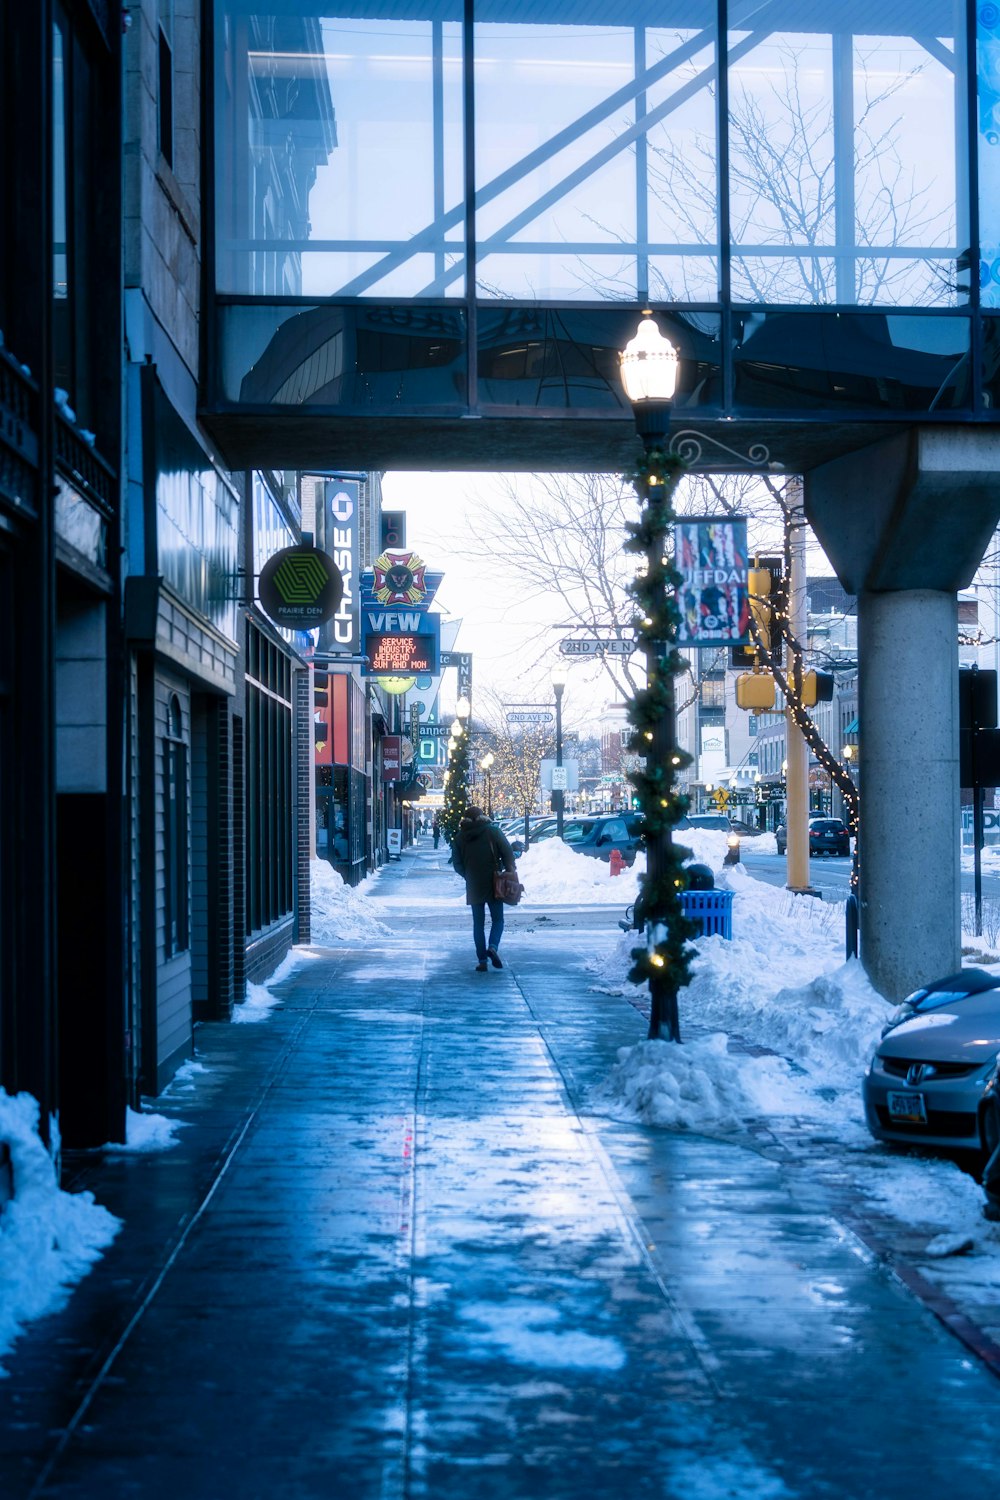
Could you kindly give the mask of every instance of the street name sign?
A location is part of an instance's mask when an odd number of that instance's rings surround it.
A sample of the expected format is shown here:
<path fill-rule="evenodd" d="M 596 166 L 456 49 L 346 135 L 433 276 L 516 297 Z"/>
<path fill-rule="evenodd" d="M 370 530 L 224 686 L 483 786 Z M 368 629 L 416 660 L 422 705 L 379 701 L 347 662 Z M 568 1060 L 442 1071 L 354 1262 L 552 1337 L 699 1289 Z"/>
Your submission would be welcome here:
<path fill-rule="evenodd" d="M 575 638 L 571 637 L 562 639 L 559 649 L 562 654 L 577 656 L 615 655 L 620 656 L 630 656 L 636 649 L 636 641 L 619 638 Z"/>
<path fill-rule="evenodd" d="M 540 711 L 524 711 L 508 712 L 506 716 L 508 723 L 515 724 L 543 724 L 552 722 L 554 716 L 552 712 L 547 710 Z"/>

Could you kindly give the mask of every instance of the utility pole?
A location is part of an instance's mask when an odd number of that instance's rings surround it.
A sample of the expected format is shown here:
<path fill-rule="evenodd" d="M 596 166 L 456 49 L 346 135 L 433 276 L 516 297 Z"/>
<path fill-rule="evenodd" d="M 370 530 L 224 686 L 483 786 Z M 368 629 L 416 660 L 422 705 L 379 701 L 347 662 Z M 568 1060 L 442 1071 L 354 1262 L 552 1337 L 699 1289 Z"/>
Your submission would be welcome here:
<path fill-rule="evenodd" d="M 808 780 L 809 748 L 796 722 L 792 705 L 787 702 L 785 711 L 786 723 L 786 784 L 787 888 L 796 893 L 815 894 L 810 886 L 808 837 L 809 791 Z M 802 701 L 802 644 L 805 640 L 808 626 L 806 588 L 806 528 L 801 479 L 790 480 L 786 493 L 790 514 L 790 563 L 787 606 L 789 630 L 793 642 L 790 678 L 797 700 Z"/>

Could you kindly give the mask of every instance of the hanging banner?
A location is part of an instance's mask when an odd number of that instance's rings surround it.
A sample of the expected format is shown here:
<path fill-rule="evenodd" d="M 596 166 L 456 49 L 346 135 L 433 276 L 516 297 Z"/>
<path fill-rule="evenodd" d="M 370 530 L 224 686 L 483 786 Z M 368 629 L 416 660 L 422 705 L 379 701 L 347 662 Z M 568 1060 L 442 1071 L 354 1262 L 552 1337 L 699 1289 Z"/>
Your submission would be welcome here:
<path fill-rule="evenodd" d="M 748 583 L 747 526 L 746 519 L 727 516 L 678 521 L 675 526 L 675 566 L 682 576 L 677 598 L 681 618 L 678 626 L 677 646 L 684 647 L 745 644 L 750 638 L 750 615 Z"/>
<path fill-rule="evenodd" d="M 390 782 L 400 778 L 402 765 L 401 740 L 399 736 L 383 736 L 382 743 L 382 782 Z"/>

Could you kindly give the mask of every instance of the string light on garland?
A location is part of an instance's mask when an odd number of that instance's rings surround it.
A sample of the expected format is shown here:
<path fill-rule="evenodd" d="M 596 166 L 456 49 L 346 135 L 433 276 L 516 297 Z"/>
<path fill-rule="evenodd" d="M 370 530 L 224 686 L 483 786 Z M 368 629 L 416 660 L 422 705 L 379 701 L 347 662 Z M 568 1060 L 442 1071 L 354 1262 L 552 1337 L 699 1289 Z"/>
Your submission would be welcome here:
<path fill-rule="evenodd" d="M 675 591 L 682 580 L 672 561 L 672 529 L 677 518 L 671 500 L 684 468 L 680 460 L 655 447 L 647 449 L 630 479 L 644 504 L 638 520 L 627 525 L 626 549 L 643 560 L 629 589 L 638 605 L 636 633 L 647 660 L 647 684 L 634 695 L 627 712 L 632 731 L 626 748 L 645 757 L 644 769 L 629 773 L 643 816 L 648 868 L 642 879 L 637 911 L 645 923 L 647 945 L 633 948 L 629 979 L 635 983 L 649 982 L 652 1002 L 650 1036 L 658 1036 L 664 1016 L 672 1040 L 680 1040 L 676 996 L 690 980 L 690 962 L 695 950 L 688 943 L 698 928 L 684 913 L 680 895 L 688 886 L 683 862 L 689 851 L 673 843 L 672 832 L 689 805 L 677 784 L 677 776 L 692 760 L 674 744 L 676 678 L 686 667 L 675 645 L 680 618 Z"/>

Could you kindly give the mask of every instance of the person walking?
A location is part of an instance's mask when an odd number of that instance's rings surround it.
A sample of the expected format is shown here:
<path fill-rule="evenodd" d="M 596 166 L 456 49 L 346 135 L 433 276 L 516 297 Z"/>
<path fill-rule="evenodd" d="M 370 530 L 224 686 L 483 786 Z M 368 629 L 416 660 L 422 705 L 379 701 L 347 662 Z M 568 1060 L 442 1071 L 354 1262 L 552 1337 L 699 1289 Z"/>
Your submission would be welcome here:
<path fill-rule="evenodd" d="M 440 840 L 441 828 L 440 819 L 438 815 L 435 815 L 432 823 L 433 845 L 434 849 L 438 849 Z"/>
<path fill-rule="evenodd" d="M 473 935 L 477 959 L 476 970 L 482 973 L 488 969 L 487 959 L 497 970 L 503 967 L 498 950 L 504 927 L 504 904 L 494 896 L 494 875 L 499 869 L 516 872 L 516 861 L 510 845 L 503 832 L 491 824 L 481 807 L 470 805 L 461 821 L 458 832 L 452 843 L 452 864 L 457 874 L 466 881 L 466 902 L 472 909 Z M 490 915 L 490 934 L 487 942 L 485 931 L 485 914 L 488 906 Z"/>

